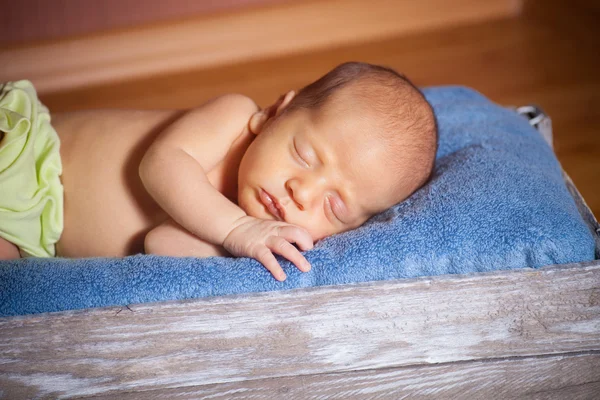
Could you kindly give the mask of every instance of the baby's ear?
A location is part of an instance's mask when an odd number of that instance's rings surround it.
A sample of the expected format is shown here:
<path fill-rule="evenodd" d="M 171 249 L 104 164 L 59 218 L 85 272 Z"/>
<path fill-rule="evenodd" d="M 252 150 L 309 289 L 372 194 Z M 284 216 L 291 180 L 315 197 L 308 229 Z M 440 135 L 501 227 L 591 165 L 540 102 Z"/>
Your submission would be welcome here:
<path fill-rule="evenodd" d="M 291 101 L 295 96 L 295 91 L 291 90 L 284 95 L 280 96 L 276 102 L 270 106 L 253 114 L 249 122 L 249 128 L 252 133 L 257 134 L 261 133 L 263 129 L 267 122 L 277 116 L 288 106 Z"/>
<path fill-rule="evenodd" d="M 271 107 L 276 106 L 275 115 L 273 116 L 278 116 L 290 103 L 296 95 L 295 91 L 294 90 L 290 90 L 284 95 L 280 96 L 280 97 L 276 103 Z"/>

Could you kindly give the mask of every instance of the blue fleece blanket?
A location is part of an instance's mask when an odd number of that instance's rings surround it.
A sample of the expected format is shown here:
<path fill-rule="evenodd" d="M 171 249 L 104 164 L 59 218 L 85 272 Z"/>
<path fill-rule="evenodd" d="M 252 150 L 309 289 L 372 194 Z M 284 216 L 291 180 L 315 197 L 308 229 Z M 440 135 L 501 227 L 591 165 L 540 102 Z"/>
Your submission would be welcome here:
<path fill-rule="evenodd" d="M 222 295 L 423 276 L 522 268 L 594 260 L 594 243 L 592 235 L 580 216 L 562 178 L 560 166 L 552 150 L 526 119 L 491 102 L 477 92 L 461 87 L 425 88 L 425 94 L 434 107 L 440 127 L 440 143 L 435 174 L 431 182 L 405 201 L 374 217 L 359 229 L 322 240 L 306 256 L 314 268 L 308 273 L 301 273 L 287 261 L 280 259 L 288 277 L 284 283 L 278 282 L 256 260 L 225 258 L 194 259 L 137 255 L 125 258 L 57 259 L 27 259 L 0 263 L 0 312 L 2 316 Z"/>

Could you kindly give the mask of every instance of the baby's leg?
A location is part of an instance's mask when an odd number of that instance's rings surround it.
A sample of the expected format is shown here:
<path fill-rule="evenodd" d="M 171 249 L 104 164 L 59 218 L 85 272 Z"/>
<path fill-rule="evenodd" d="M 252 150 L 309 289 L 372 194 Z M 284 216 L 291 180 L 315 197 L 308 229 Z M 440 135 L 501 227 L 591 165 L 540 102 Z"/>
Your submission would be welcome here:
<path fill-rule="evenodd" d="M 222 256 L 229 256 L 224 248 L 206 242 L 193 235 L 171 219 L 170 219 L 153 229 L 146 235 L 144 245 L 146 253 L 160 255 L 182 257 L 199 257 Z"/>
<path fill-rule="evenodd" d="M 0 260 L 16 259 L 21 257 L 18 249 L 17 246 L 6 240 L 2 238 L 0 238 Z"/>

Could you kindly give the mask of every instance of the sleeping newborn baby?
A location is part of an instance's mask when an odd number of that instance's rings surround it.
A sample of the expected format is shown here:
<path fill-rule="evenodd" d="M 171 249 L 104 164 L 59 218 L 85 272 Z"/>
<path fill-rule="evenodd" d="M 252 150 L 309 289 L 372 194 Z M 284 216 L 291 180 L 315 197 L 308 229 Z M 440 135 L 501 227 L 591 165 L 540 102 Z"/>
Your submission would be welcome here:
<path fill-rule="evenodd" d="M 143 252 L 162 255 L 204 257 L 219 255 L 246 256 L 258 260 L 280 281 L 287 277 L 273 254 L 280 254 L 304 272 L 311 268 L 301 251 L 310 249 L 316 240 L 358 227 L 370 217 L 407 198 L 427 181 L 433 168 L 437 144 L 437 127 L 432 109 L 419 90 L 403 76 L 385 67 L 356 62 L 342 64 L 297 93 L 290 91 L 263 110 L 247 97 L 236 93 L 218 97 L 197 108 L 183 111 L 95 110 L 52 115 L 52 125 L 46 108 L 38 102 L 35 90 L 28 81 L 10 82 L 0 87 L 0 258 L 61 256 L 66 257 L 110 256 L 117 257 Z"/>

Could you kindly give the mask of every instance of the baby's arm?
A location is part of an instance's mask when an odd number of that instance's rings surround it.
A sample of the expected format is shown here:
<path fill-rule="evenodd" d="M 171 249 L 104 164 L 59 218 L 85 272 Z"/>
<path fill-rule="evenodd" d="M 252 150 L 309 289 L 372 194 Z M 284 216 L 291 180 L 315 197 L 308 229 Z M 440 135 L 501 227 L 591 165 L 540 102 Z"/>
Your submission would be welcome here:
<path fill-rule="evenodd" d="M 199 238 L 191 233 L 170 218 L 169 219 L 151 230 L 146 236 L 144 242 L 145 253 L 152 254 L 180 257 L 184 256 L 197 257 L 227 256 L 229 255 L 222 246 L 215 245 Z"/>
<path fill-rule="evenodd" d="M 226 95 L 188 112 L 161 133 L 147 151 L 139 166 L 140 177 L 147 191 L 175 222 L 200 239 L 217 246 L 222 246 L 234 256 L 247 256 L 255 258 L 265 265 L 277 279 L 285 280 L 285 274 L 270 251 L 275 251 L 293 262 L 302 270 L 309 270 L 308 262 L 290 242 L 297 242 L 302 249 L 312 248 L 312 240 L 306 231 L 298 227 L 278 221 L 259 220 L 249 216 L 239 207 L 214 188 L 207 178 L 207 173 L 223 160 L 233 144 L 246 128 L 249 118 L 259 109 L 253 101 L 242 95 Z"/>

